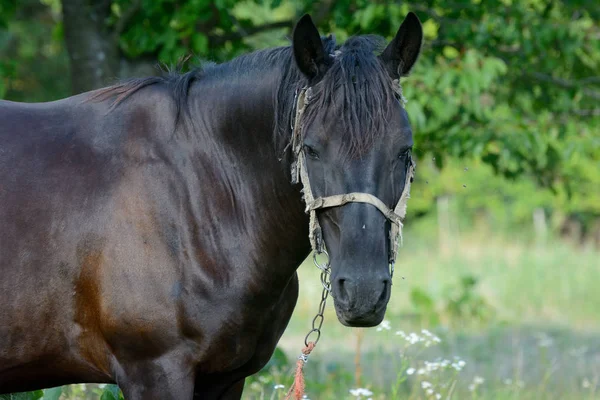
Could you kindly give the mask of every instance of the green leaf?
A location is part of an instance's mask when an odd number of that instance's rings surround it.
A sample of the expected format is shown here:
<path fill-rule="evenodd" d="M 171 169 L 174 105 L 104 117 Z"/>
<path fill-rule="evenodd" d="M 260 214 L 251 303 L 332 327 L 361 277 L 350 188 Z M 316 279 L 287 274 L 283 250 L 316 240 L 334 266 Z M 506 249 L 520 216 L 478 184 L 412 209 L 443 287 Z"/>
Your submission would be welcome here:
<path fill-rule="evenodd" d="M 442 51 L 444 56 L 449 59 L 453 59 L 459 56 L 459 53 L 457 49 L 451 46 L 444 46 L 443 50 Z"/>
<path fill-rule="evenodd" d="M 60 397 L 62 393 L 62 387 L 57 387 L 53 388 L 44 390 L 44 393 L 42 399 L 45 400 L 58 400 Z"/>
<path fill-rule="evenodd" d="M 0 395 L 0 400 L 35 400 L 42 399 L 44 392 L 41 390 L 36 390 L 38 391 L 24 392 L 9 394 L 4 394 Z"/>
<path fill-rule="evenodd" d="M 100 398 L 100 400 L 119 400 L 120 398 L 120 390 L 118 386 L 116 385 L 107 385 L 104 390 Z"/>
<path fill-rule="evenodd" d="M 209 42 L 207 36 L 203 34 L 199 33 L 197 33 L 192 36 L 192 47 L 195 53 L 201 55 L 205 55 L 208 51 Z"/>

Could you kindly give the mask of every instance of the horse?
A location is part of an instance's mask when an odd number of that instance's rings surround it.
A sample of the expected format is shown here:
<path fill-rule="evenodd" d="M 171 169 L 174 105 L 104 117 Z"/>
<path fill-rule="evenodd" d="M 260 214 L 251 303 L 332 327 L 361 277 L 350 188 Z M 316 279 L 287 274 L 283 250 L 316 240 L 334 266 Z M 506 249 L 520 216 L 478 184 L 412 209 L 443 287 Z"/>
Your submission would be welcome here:
<path fill-rule="evenodd" d="M 313 249 L 329 253 L 330 287 L 338 320 L 346 326 L 368 327 L 381 323 L 391 292 L 390 261 L 395 255 L 402 213 L 392 207 L 405 196 L 412 177 L 412 131 L 397 82 L 413 68 L 421 49 L 423 27 L 415 14 L 409 13 L 390 43 L 377 36 L 356 36 L 338 46 L 333 36 L 321 36 L 308 14 L 295 23 L 291 45 L 248 53 L 228 62 L 164 76 L 135 79 L 53 102 L 32 104 L 1 101 L 0 111 L 0 394 L 77 383 L 118 383 L 126 399 L 240 399 L 245 378 L 260 370 L 268 361 L 294 310 L 299 289 L 296 270 Z"/>

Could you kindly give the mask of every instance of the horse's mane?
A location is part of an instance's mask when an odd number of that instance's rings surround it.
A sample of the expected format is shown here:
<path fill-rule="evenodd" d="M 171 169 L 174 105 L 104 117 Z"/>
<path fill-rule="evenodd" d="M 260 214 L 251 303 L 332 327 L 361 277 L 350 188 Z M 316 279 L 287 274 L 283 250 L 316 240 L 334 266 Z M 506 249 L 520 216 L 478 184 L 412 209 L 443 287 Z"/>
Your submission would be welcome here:
<path fill-rule="evenodd" d="M 305 125 L 318 119 L 335 121 L 341 124 L 343 133 L 349 136 L 344 140 L 347 156 L 356 156 L 372 146 L 373 141 L 379 133 L 383 132 L 390 111 L 395 101 L 392 80 L 377 56 L 385 44 L 384 39 L 373 35 L 351 37 L 341 46 L 336 45 L 335 40 L 332 36 L 323 38 L 324 50 L 333 57 L 334 61 L 320 81 L 312 87 L 311 101 L 305 115 Z M 189 89 L 194 82 L 210 77 L 226 79 L 229 74 L 242 75 L 251 71 L 275 65 L 281 66 L 280 82 L 274 95 L 276 108 L 275 133 L 276 147 L 281 151 L 289 141 L 291 136 L 290 126 L 295 105 L 295 93 L 307 84 L 307 80 L 298 69 L 294 61 L 291 46 L 286 46 L 249 53 L 224 64 L 211 64 L 183 73 L 171 70 L 162 76 L 129 79 L 112 86 L 94 91 L 88 99 L 92 101 L 112 99 L 111 108 L 117 106 L 143 88 L 153 85 L 161 85 L 167 87 L 176 104 L 177 121 L 183 116 L 189 118 L 188 101 Z"/>

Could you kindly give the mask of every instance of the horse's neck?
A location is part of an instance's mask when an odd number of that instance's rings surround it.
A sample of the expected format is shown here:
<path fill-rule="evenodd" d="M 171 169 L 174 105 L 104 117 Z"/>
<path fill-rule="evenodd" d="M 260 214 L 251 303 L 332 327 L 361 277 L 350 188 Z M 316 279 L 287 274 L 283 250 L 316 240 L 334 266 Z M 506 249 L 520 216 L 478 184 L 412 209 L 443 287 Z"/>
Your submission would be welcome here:
<path fill-rule="evenodd" d="M 198 177 L 197 184 L 204 187 L 209 200 L 197 214 L 198 218 L 205 220 L 195 222 L 205 224 L 208 220 L 213 227 L 216 240 L 204 243 L 210 251 L 223 255 L 225 249 L 236 249 L 225 256 L 231 274 L 241 268 L 248 274 L 237 275 L 240 279 L 253 280 L 259 279 L 266 288 L 271 278 L 273 285 L 290 278 L 310 249 L 307 237 L 308 221 L 301 198 L 300 187 L 290 184 L 290 169 L 279 160 L 273 141 L 273 135 L 275 112 L 275 86 L 278 81 L 266 72 L 259 77 L 240 79 L 236 82 L 212 84 L 199 82 L 191 91 L 192 113 L 197 122 L 196 128 L 198 156 L 194 161 L 194 175 Z"/>

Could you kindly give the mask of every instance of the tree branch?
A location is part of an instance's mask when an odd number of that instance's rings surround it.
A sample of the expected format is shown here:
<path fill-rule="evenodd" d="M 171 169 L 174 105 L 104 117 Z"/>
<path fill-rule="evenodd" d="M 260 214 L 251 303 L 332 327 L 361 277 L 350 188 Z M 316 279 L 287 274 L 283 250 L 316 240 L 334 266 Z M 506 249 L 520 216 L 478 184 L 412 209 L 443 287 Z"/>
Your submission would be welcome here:
<path fill-rule="evenodd" d="M 224 35 L 218 35 L 210 36 L 211 42 L 216 45 L 220 45 L 228 41 L 234 40 L 238 40 L 243 38 L 249 36 L 262 32 L 275 29 L 285 28 L 289 28 L 293 27 L 293 21 L 290 20 L 286 21 L 280 21 L 252 27 L 246 28 L 239 31 Z"/>
<path fill-rule="evenodd" d="M 549 75 L 537 72 L 524 73 L 538 80 L 555 84 L 560 87 L 571 89 L 581 88 L 582 92 L 586 95 L 595 99 L 600 99 L 600 92 L 591 89 L 583 88 L 580 82 L 571 81 L 563 78 L 556 78 Z"/>

